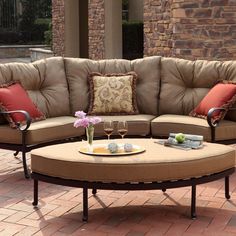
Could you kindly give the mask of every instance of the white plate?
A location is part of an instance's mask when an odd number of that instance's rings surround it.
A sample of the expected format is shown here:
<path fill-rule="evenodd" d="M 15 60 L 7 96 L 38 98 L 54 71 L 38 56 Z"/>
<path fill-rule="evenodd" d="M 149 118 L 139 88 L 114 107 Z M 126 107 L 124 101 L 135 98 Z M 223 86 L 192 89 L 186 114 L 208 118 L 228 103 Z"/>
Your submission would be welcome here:
<path fill-rule="evenodd" d="M 79 151 L 81 153 L 89 155 L 102 156 L 120 156 L 131 155 L 141 153 L 145 151 L 145 148 L 137 145 L 133 145 L 133 150 L 130 152 L 125 152 L 124 149 L 124 144 L 118 143 L 118 152 L 114 153 L 112 153 L 107 149 L 108 144 L 93 144 L 93 149 L 92 153 L 91 150 L 90 152 L 87 145 L 80 148 Z"/>

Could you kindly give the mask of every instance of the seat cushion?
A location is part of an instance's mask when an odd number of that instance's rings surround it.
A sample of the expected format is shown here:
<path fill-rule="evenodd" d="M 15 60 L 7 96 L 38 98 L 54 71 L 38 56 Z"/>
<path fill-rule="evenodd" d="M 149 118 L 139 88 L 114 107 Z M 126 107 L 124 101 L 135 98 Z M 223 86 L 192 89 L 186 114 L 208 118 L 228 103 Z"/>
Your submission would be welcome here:
<path fill-rule="evenodd" d="M 206 120 L 199 118 L 181 115 L 176 115 L 168 114 L 166 115 L 162 115 L 152 120 L 151 125 L 151 131 L 153 136 L 160 137 L 167 137 L 171 133 L 177 133 L 181 132 L 183 133 L 190 134 L 203 135 L 205 141 L 211 141 L 211 129 Z M 236 139 L 236 124 L 234 121 L 222 120 L 219 125 L 216 129 L 216 141 Z"/>
<path fill-rule="evenodd" d="M 64 117 L 51 118 L 33 123 L 31 125 L 27 132 L 26 141 L 27 144 L 35 144 L 48 142 L 67 138 L 80 136 L 85 134 L 84 128 L 74 128 L 73 125 L 75 118 L 71 116 L 62 116 Z M 8 125 L 0 125 L 0 143 L 22 144 L 21 137 L 21 133 L 19 130 L 10 128 Z"/>
<path fill-rule="evenodd" d="M 102 120 L 114 121 L 115 130 L 113 134 L 117 135 L 117 131 L 116 126 L 118 121 L 127 121 L 128 123 L 128 134 L 126 135 L 138 135 L 145 136 L 150 134 L 150 124 L 151 120 L 155 118 L 155 116 L 142 114 L 137 114 L 139 115 L 131 115 L 111 116 L 98 116 L 102 118 Z M 105 135 L 103 129 L 103 122 L 97 124 L 95 130 L 95 136 L 101 136 Z"/>
<path fill-rule="evenodd" d="M 212 143 L 204 143 L 204 148 L 197 150 L 191 150 L 187 151 L 166 147 L 162 145 L 154 143 L 154 139 L 126 139 L 126 141 L 146 148 L 145 152 L 135 155 L 112 157 L 95 156 L 85 155 L 78 152 L 79 148 L 85 145 L 83 142 L 78 142 L 49 146 L 33 150 L 31 154 L 31 168 L 33 172 L 59 178 L 78 180 L 89 181 L 116 182 L 146 182 L 172 180 L 184 179 L 202 176 L 220 172 L 235 166 L 235 149 L 229 146 Z M 98 140 L 93 143 L 107 143 L 107 140 Z M 121 140 L 116 141 L 121 143 Z"/>

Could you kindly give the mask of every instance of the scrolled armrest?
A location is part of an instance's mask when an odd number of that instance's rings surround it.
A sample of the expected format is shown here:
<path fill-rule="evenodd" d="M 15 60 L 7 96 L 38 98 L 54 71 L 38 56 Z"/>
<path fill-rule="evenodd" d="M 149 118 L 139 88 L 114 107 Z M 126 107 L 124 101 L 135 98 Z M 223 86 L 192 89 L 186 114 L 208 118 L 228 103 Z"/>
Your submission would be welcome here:
<path fill-rule="evenodd" d="M 17 122 L 16 125 L 19 130 L 24 131 L 25 131 L 30 127 L 32 119 L 31 118 L 28 112 L 23 110 L 15 110 L 11 111 L 0 111 L 0 114 L 10 114 L 8 115 L 15 113 L 20 113 L 24 115 L 26 120 L 26 125 L 21 126 L 21 124 Z"/>
<path fill-rule="evenodd" d="M 213 123 L 212 120 L 212 114 L 213 116 L 214 112 L 219 111 L 226 111 L 226 109 L 224 108 L 220 108 L 220 107 L 218 108 L 211 108 L 208 112 L 207 117 L 207 121 L 210 127 L 216 127 L 218 125 L 219 121 Z"/>

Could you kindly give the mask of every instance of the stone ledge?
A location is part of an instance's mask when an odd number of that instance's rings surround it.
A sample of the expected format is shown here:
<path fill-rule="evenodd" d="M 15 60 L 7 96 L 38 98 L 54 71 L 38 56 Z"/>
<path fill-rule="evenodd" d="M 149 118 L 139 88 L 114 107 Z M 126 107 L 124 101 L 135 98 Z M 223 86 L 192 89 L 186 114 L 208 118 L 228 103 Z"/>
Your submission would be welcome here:
<path fill-rule="evenodd" d="M 48 48 L 48 46 L 46 45 L 1 45 L 0 48 L 0 58 L 19 58 L 30 57 L 30 48 Z"/>
<path fill-rule="evenodd" d="M 47 45 L 0 45 L 0 49 L 3 48 L 3 49 L 5 48 L 9 49 L 7 48 L 40 48 L 38 47 L 42 48 L 46 48 L 49 46 Z"/>
<path fill-rule="evenodd" d="M 29 48 L 30 53 L 30 57 L 32 62 L 37 60 L 44 59 L 49 57 L 53 57 L 54 55 L 53 51 L 47 49 L 39 48 Z"/>

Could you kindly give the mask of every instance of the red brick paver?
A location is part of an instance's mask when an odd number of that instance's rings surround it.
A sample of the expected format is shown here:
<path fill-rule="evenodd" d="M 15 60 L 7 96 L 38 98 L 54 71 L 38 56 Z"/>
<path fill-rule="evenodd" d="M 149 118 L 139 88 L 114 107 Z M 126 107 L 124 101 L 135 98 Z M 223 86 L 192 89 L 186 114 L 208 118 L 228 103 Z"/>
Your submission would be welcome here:
<path fill-rule="evenodd" d="M 38 208 L 34 209 L 31 203 L 33 194 L 33 181 L 24 179 L 20 157 L 14 159 L 12 151 L 0 150 L 1 161 L 0 166 L 0 236 L 15 235 L 50 235 L 61 236 L 66 235 L 113 236 L 158 236 L 162 235 L 171 236 L 196 236 L 200 235 L 207 236 L 229 236 L 236 235 L 236 173 L 230 179 L 231 200 L 227 201 L 224 197 L 224 181 L 222 180 L 198 186 L 197 189 L 197 213 L 198 217 L 195 221 L 190 219 L 190 202 L 191 192 L 189 187 L 167 190 L 165 194 L 158 190 L 146 191 L 108 191 L 98 190 L 97 196 L 93 197 L 90 190 L 89 197 L 89 222 L 85 223 L 81 221 L 82 202 L 82 193 L 81 189 L 53 185 L 46 183 L 39 183 L 39 195 L 40 199 Z"/>

